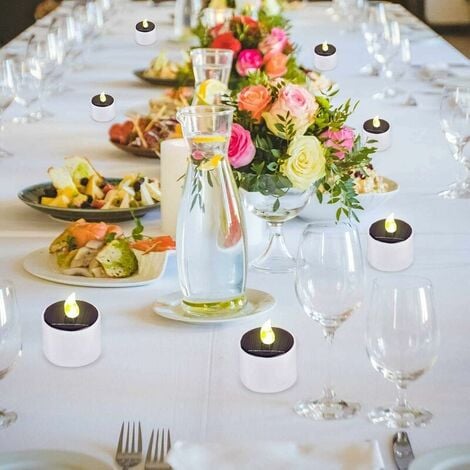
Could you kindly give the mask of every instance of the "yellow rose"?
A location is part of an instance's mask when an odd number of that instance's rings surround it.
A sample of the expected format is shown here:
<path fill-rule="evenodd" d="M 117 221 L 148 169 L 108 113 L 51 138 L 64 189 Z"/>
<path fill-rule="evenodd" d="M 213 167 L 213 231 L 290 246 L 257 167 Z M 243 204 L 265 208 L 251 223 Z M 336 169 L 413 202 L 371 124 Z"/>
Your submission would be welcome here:
<path fill-rule="evenodd" d="M 294 188 L 302 190 L 306 190 L 316 181 L 325 175 L 325 159 L 323 149 L 319 140 L 313 136 L 298 136 L 292 140 L 287 149 L 287 153 L 290 157 L 282 164 L 280 170 L 291 182 Z"/>

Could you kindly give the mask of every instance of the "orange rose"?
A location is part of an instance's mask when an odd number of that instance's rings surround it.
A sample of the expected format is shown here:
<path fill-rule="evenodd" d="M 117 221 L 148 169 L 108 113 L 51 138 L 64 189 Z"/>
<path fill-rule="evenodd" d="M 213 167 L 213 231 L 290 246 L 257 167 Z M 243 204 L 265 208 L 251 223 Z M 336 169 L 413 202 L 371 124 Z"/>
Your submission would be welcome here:
<path fill-rule="evenodd" d="M 259 121 L 263 112 L 264 112 L 271 102 L 271 95 L 266 87 L 262 85 L 251 85 L 242 89 L 238 97 L 238 106 L 240 110 L 244 110 L 250 112 L 253 119 Z"/>
<path fill-rule="evenodd" d="M 287 66 L 288 56 L 284 54 L 279 52 L 280 53 L 275 53 L 266 55 L 264 59 L 264 70 L 270 78 L 274 78 L 281 77 L 285 75 L 287 71 Z"/>

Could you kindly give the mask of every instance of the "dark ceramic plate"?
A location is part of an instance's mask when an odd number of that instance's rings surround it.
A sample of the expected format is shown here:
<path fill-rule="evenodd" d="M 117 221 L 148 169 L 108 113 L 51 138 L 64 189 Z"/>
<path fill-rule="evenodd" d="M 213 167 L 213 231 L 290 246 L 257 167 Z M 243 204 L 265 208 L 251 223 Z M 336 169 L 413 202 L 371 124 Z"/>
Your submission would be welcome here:
<path fill-rule="evenodd" d="M 129 209 L 94 209 L 88 208 L 84 209 L 78 208 L 63 208 L 46 206 L 39 203 L 39 197 L 43 195 L 45 190 L 53 187 L 51 183 L 40 183 L 26 188 L 18 193 L 19 199 L 32 208 L 38 210 L 58 219 L 72 221 L 82 218 L 88 221 L 119 222 L 133 219 L 133 216 L 138 217 L 142 217 L 148 212 L 154 210 L 159 207 L 159 203 L 147 206 Z M 118 184 L 121 180 L 117 178 L 106 178 L 107 181 L 113 184 Z"/>
<path fill-rule="evenodd" d="M 148 158 L 159 158 L 159 153 L 154 150 L 133 146 L 120 144 L 116 142 L 114 142 L 110 140 L 110 143 L 121 150 L 126 151 L 124 152 L 130 153 L 136 156 Z"/>
<path fill-rule="evenodd" d="M 177 79 L 164 79 L 148 77 L 144 75 L 145 70 L 137 70 L 133 72 L 137 77 L 144 81 L 153 85 L 159 86 L 176 87 L 181 85 Z M 185 86 L 194 86 L 194 80 L 185 84 Z"/>

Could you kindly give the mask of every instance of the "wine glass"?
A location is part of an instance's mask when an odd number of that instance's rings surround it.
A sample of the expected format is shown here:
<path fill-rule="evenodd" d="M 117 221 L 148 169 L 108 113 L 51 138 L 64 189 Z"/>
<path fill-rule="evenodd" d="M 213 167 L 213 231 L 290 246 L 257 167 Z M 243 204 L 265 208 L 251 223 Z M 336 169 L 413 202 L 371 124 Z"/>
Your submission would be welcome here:
<path fill-rule="evenodd" d="M 398 399 L 394 405 L 377 407 L 368 414 L 370 420 L 374 423 L 385 423 L 388 427 L 399 428 L 414 426 L 423 426 L 431 420 L 432 415 L 429 411 L 412 407 L 406 400 L 407 385 L 420 377 L 433 366 L 436 360 L 440 337 L 434 307 L 431 281 L 424 278 L 402 275 L 398 275 L 374 280 L 372 294 L 367 320 L 366 335 L 367 354 L 374 369 L 398 387 Z"/>
<path fill-rule="evenodd" d="M 381 72 L 387 70 L 388 62 L 398 53 L 401 43 L 401 35 L 400 26 L 397 21 L 392 21 L 390 22 L 386 21 L 381 23 L 381 29 L 376 38 L 374 44 L 374 57 L 381 68 Z"/>
<path fill-rule="evenodd" d="M 14 58 L 14 72 L 15 94 L 15 101 L 25 108 L 25 113 L 21 116 L 14 117 L 12 122 L 23 124 L 37 121 L 41 116 L 31 109 L 31 105 L 38 100 L 39 86 L 39 81 L 32 72 L 31 60 L 19 56 Z"/>
<path fill-rule="evenodd" d="M 386 88 L 381 92 L 374 95 L 374 99 L 394 99 L 405 92 L 396 85 L 405 75 L 410 66 L 411 60 L 411 48 L 409 38 L 401 38 L 398 36 L 396 44 L 391 46 L 389 59 L 383 63 L 383 75 L 389 82 Z M 416 105 L 410 94 L 402 104 Z"/>
<path fill-rule="evenodd" d="M 299 301 L 307 315 L 320 324 L 328 345 L 329 355 L 326 365 L 327 377 L 322 396 L 318 399 L 301 401 L 295 407 L 295 413 L 316 420 L 333 420 L 349 418 L 355 415 L 361 407 L 358 403 L 347 402 L 337 398 L 331 382 L 332 351 L 334 337 L 337 330 L 362 303 L 364 284 L 364 273 L 362 252 L 359 237 L 356 229 L 347 223 L 320 222 L 309 224 L 304 231 L 297 256 L 296 293 Z"/>
<path fill-rule="evenodd" d="M 13 284 L 9 281 L 4 280 L 0 280 L 0 379 L 4 377 L 13 365 L 16 359 L 21 353 L 21 329 L 19 316 Z M 15 421 L 17 417 L 16 413 L 10 411 L 0 410 L 0 427 L 6 427 Z"/>
<path fill-rule="evenodd" d="M 380 73 L 380 65 L 376 59 L 375 56 L 378 38 L 383 32 L 385 23 L 387 23 L 386 11 L 383 3 L 378 3 L 374 5 L 369 5 L 363 17 L 363 21 L 361 24 L 361 28 L 366 45 L 367 50 L 373 62 L 364 66 L 360 70 L 363 74 L 371 76 L 378 76 Z"/>
<path fill-rule="evenodd" d="M 458 86 L 445 90 L 441 101 L 440 112 L 440 117 L 441 127 L 450 146 L 454 157 L 460 163 L 462 163 L 465 169 L 465 174 L 464 178 L 453 184 L 446 190 L 438 194 L 444 197 L 453 199 L 470 197 L 470 157 L 464 153 L 465 146 L 470 142 L 470 87 L 466 86 Z"/>
<path fill-rule="evenodd" d="M 27 50 L 26 59 L 29 63 L 32 75 L 38 80 L 38 97 L 39 109 L 37 112 L 37 118 L 40 119 L 53 116 L 53 114 L 44 109 L 44 100 L 49 82 L 51 79 L 57 66 L 56 58 L 54 56 L 47 38 L 35 38 L 29 45 Z"/>
<path fill-rule="evenodd" d="M 1 142 L 1 138 L 3 129 L 3 125 L 1 120 L 3 112 L 5 111 L 15 98 L 14 79 L 14 74 L 12 60 L 8 58 L 0 58 L 0 157 L 10 157 L 14 155 L 2 147 Z"/>

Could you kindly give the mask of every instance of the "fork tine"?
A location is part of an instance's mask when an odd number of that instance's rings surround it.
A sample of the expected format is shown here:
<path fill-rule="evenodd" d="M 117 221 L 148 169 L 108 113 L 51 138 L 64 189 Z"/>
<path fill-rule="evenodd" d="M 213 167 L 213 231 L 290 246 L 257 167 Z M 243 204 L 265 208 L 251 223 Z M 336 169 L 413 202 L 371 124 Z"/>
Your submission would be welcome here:
<path fill-rule="evenodd" d="M 135 422 L 133 422 L 132 431 L 132 443 L 131 452 L 134 453 L 135 451 Z"/>
<path fill-rule="evenodd" d="M 139 420 L 138 431 L 138 447 L 137 451 L 140 453 L 142 453 L 142 435 L 141 424 Z"/>
<path fill-rule="evenodd" d="M 160 457 L 159 461 L 162 462 L 164 461 L 164 442 L 165 438 L 164 433 L 164 428 L 162 428 L 162 437 L 160 447 Z"/>
<path fill-rule="evenodd" d="M 146 457 L 145 463 L 147 464 L 148 463 L 152 460 L 152 452 L 154 436 L 154 430 L 152 430 L 147 452 Z"/>
<path fill-rule="evenodd" d="M 154 462 L 158 461 L 156 460 L 160 461 L 159 450 L 160 432 L 159 428 L 158 430 L 157 428 L 157 432 L 155 444 L 155 449 Z"/>
<path fill-rule="evenodd" d="M 166 453 L 168 453 L 170 451 L 171 447 L 170 431 L 168 427 L 167 434 L 167 446 Z"/>
<path fill-rule="evenodd" d="M 120 453 L 122 452 L 123 439 L 124 429 L 124 423 L 123 421 L 121 428 L 120 434 L 119 436 L 118 445 L 116 453 L 116 456 Z"/>
<path fill-rule="evenodd" d="M 128 421 L 127 425 L 127 429 L 125 445 L 125 452 L 128 453 L 129 451 L 129 443 L 130 425 Z"/>

